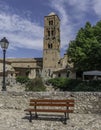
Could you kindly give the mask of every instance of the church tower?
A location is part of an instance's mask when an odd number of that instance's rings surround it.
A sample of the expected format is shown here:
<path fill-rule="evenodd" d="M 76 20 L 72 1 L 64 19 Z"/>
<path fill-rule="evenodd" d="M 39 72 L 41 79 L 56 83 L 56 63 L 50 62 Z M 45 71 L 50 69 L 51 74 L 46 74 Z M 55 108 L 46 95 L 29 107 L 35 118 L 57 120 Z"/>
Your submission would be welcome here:
<path fill-rule="evenodd" d="M 53 12 L 51 13 L 47 16 L 45 16 L 44 21 L 44 35 L 43 50 L 43 68 L 44 70 L 49 72 L 49 76 L 51 71 L 52 72 L 54 70 L 58 69 L 60 57 L 60 20 L 58 16 L 54 13 Z"/>

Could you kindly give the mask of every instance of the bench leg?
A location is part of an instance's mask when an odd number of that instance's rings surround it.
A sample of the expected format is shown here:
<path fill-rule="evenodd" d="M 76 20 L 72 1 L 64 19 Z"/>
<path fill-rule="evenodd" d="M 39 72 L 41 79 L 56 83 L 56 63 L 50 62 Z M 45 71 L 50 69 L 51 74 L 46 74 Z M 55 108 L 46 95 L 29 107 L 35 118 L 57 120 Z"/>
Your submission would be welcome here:
<path fill-rule="evenodd" d="M 65 124 L 67 124 L 67 115 L 66 117 L 67 113 L 63 113 L 65 114 L 64 123 Z"/>
<path fill-rule="evenodd" d="M 67 119 L 69 119 L 69 113 L 65 113 L 67 114 Z M 67 111 L 69 109 L 67 106 Z"/>
<path fill-rule="evenodd" d="M 32 122 L 32 114 L 33 113 L 29 112 L 30 113 L 30 117 L 29 122 Z"/>
<path fill-rule="evenodd" d="M 35 112 L 35 117 L 37 120 L 38 117 L 37 112 Z"/>
<path fill-rule="evenodd" d="M 67 119 L 69 119 L 69 113 L 67 113 Z"/>

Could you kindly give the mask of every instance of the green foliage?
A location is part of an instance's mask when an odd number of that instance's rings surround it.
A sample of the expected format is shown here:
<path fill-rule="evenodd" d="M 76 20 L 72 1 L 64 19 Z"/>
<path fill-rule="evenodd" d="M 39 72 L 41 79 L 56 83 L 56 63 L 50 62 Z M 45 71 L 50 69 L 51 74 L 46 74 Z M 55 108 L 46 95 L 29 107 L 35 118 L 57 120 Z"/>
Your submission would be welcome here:
<path fill-rule="evenodd" d="M 65 81 L 64 86 L 62 88 L 63 91 L 75 91 L 75 86 L 79 86 L 77 85 L 79 84 L 83 81 L 79 80 L 78 80 L 66 78 Z"/>
<path fill-rule="evenodd" d="M 16 78 L 16 81 L 22 84 L 25 84 L 25 90 L 28 91 L 45 91 L 45 87 L 41 78 L 29 79 L 28 77 L 20 76 Z"/>
<path fill-rule="evenodd" d="M 16 76 L 16 82 L 18 82 L 22 84 L 24 84 L 28 82 L 29 80 L 29 78 L 27 77 L 22 76 L 18 76 L 17 78 Z"/>
<path fill-rule="evenodd" d="M 101 92 L 101 81 L 97 81 L 93 80 L 95 81 L 88 81 L 90 82 L 86 81 L 82 81 L 80 84 L 79 83 L 77 87 L 76 85 L 75 91 L 92 91 L 96 92 L 94 91 Z"/>
<path fill-rule="evenodd" d="M 78 91 L 86 91 L 84 92 L 91 91 L 96 91 L 101 92 L 101 81 L 94 81 L 96 80 L 92 81 L 88 81 L 90 82 L 86 81 L 78 80 L 74 79 L 64 78 L 53 78 L 55 79 L 51 79 L 47 81 L 47 82 L 52 84 L 55 89 L 60 89 L 62 91 L 75 91 L 73 92 Z"/>
<path fill-rule="evenodd" d="M 47 82 L 53 85 L 55 89 L 59 88 L 60 90 L 61 88 L 65 82 L 65 78 L 55 78 L 53 79 L 49 79 Z"/>
<path fill-rule="evenodd" d="M 28 91 L 45 91 L 45 87 L 41 78 L 36 78 L 31 80 L 30 80 L 26 83 L 26 87 L 25 90 Z"/>
<path fill-rule="evenodd" d="M 74 64 L 74 67 L 76 71 L 80 71 L 93 70 L 98 69 L 96 70 L 101 70 L 101 41 L 101 21 L 99 21 L 95 26 L 91 26 L 91 25 L 88 21 L 85 26 L 85 27 L 80 29 L 78 32 L 76 37 L 75 40 L 70 42 L 69 47 L 67 50 L 67 53 L 69 57 Z"/>

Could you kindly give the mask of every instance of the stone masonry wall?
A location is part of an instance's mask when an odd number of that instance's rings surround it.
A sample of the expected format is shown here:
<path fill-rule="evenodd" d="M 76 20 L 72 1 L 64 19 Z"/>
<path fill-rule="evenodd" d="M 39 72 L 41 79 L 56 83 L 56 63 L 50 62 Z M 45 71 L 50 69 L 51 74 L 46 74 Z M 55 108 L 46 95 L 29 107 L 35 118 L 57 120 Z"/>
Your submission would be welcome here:
<path fill-rule="evenodd" d="M 101 113 L 101 92 L 97 93 L 99 92 L 91 92 L 93 93 L 89 92 L 0 92 L 0 109 L 12 109 L 23 110 L 29 107 L 29 99 L 33 98 L 38 99 L 45 99 L 43 98 L 52 99 L 73 99 L 75 100 L 75 104 L 74 111 L 76 113 L 94 113 L 98 114 L 96 113 Z"/>

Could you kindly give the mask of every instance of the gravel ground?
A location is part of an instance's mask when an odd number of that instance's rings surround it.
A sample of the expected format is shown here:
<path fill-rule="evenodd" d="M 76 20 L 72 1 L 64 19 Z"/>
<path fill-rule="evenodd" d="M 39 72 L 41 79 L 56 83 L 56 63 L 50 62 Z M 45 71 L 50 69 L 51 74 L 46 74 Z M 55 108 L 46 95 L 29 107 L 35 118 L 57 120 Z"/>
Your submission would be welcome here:
<path fill-rule="evenodd" d="M 53 115 L 52 117 L 45 115 L 47 116 L 41 116 L 45 114 L 41 114 L 37 120 L 33 119 L 31 124 L 28 119 L 29 115 L 25 114 L 27 113 L 22 110 L 8 109 L 0 109 L 0 130 L 101 130 L 101 115 L 99 114 L 70 114 L 70 118 L 71 119 L 67 120 L 67 124 L 65 126 L 63 123 L 60 119 L 61 119 L 59 115 L 54 117 Z"/>
<path fill-rule="evenodd" d="M 1 102 L 0 113 L 0 130 L 101 130 L 101 114 L 77 114 L 79 113 L 74 114 L 70 114 L 70 118 L 71 119 L 67 120 L 67 124 L 65 126 L 61 120 L 62 119 L 59 114 L 58 116 L 50 116 L 46 114 L 47 115 L 41 114 L 37 120 L 33 119 L 31 124 L 28 119 L 29 117 L 23 109 L 11 109 L 13 108 L 12 106 L 8 108 L 2 108 L 2 104 L 5 106 L 4 102 L 2 103 L 3 100 L 2 99 L 5 97 L 2 97 Z M 22 87 L 7 87 L 7 90 L 10 91 L 18 92 L 22 92 L 24 91 L 24 87 L 22 90 Z M 19 107 L 15 107 L 17 102 L 17 100 L 14 102 L 13 100 L 14 106 L 13 104 L 14 108 L 18 108 Z M 7 106 L 7 102 L 4 100 Z M 22 104 L 22 108 L 24 105 L 25 104 Z M 8 100 L 10 101 L 11 99 L 9 98 Z M 11 98 L 14 100 L 13 97 Z M 57 113 L 55 114 L 57 115 Z"/>

